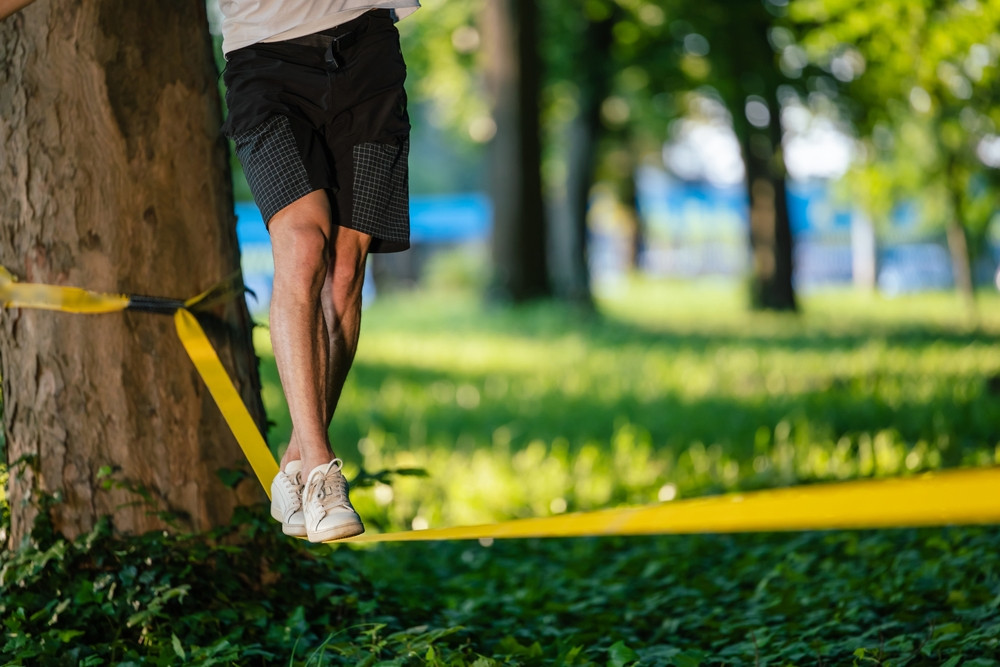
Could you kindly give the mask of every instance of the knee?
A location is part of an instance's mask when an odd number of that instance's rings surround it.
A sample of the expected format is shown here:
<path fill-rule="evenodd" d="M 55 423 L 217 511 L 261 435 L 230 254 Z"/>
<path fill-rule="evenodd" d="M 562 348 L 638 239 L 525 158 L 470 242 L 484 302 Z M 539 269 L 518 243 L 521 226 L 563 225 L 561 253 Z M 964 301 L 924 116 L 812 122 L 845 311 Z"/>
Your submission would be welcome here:
<path fill-rule="evenodd" d="M 272 250 L 274 261 L 274 278 L 276 283 L 288 284 L 299 294 L 315 294 L 322 287 L 328 267 L 328 239 L 322 224 L 308 218 L 295 218 L 279 219 L 275 215 L 270 226 Z"/>

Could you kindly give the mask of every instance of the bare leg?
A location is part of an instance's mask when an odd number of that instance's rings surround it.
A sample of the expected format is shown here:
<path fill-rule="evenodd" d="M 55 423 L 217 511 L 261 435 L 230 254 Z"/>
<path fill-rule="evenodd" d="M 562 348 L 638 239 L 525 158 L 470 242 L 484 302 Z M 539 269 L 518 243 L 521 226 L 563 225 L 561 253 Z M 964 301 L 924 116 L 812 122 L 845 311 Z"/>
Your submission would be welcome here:
<path fill-rule="evenodd" d="M 315 394 L 310 392 L 310 399 L 321 403 L 325 453 L 314 460 L 305 450 L 306 437 L 300 437 L 301 430 L 292 406 L 279 352 L 279 344 L 275 343 L 275 354 L 292 417 L 293 431 L 289 445 L 281 461 L 282 470 L 290 461 L 302 458 L 304 479 L 313 467 L 329 462 L 334 456 L 327 433 L 338 401 L 356 352 L 360 328 L 361 302 L 365 263 L 371 240 L 369 235 L 332 224 L 327 237 L 324 281 L 320 293 L 320 320 L 323 326 L 310 329 L 314 343 L 309 350 L 316 362 L 311 370 L 318 372 L 325 369 L 321 384 L 314 376 L 312 387 L 323 388 L 322 401 L 312 398 Z M 275 326 L 274 296 L 272 296 L 272 340 Z M 275 279 L 275 295 L 278 289 L 278 264 L 276 258 Z M 272 244 L 275 224 L 272 218 Z M 317 456 L 322 452 L 315 448 Z"/>
<path fill-rule="evenodd" d="M 329 370 L 326 387 L 327 427 L 332 419 L 347 377 L 356 353 L 360 330 L 363 285 L 367 255 L 371 240 L 371 236 L 347 228 L 335 226 L 333 230 L 331 266 L 323 294 L 323 309 L 329 332 Z"/>
<path fill-rule="evenodd" d="M 279 211 L 269 222 L 275 270 L 270 310 L 270 329 L 275 358 L 294 429 L 291 443 L 282 461 L 282 467 L 293 458 L 302 458 L 304 478 L 316 466 L 329 462 L 333 457 L 326 430 L 327 422 L 326 396 L 329 373 L 329 346 L 325 342 L 327 329 L 321 295 L 330 267 L 331 212 L 326 192 L 315 191 Z"/>

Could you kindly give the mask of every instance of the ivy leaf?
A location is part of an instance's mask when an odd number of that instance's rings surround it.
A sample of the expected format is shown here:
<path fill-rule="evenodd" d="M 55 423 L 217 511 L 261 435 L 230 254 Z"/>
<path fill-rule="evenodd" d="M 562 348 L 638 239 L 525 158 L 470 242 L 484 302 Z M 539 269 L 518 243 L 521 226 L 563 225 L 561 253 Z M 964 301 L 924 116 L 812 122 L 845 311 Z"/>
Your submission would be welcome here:
<path fill-rule="evenodd" d="M 680 653 L 673 658 L 674 664 L 677 667 L 698 667 L 701 663 L 703 657 L 700 652 L 692 651 Z"/>
<path fill-rule="evenodd" d="M 637 653 L 626 645 L 623 641 L 619 640 L 609 648 L 609 658 L 608 667 L 623 667 L 640 659 Z"/>
<path fill-rule="evenodd" d="M 186 654 L 180 641 L 176 634 L 172 633 L 171 638 L 172 646 L 175 653 L 181 660 L 186 660 Z"/>

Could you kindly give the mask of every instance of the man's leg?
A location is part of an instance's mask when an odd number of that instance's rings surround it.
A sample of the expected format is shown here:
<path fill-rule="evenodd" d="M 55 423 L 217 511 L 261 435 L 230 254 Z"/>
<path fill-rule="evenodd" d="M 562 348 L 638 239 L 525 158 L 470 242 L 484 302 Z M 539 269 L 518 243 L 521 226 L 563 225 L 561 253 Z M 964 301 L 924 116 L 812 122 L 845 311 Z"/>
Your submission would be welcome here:
<path fill-rule="evenodd" d="M 272 515 L 280 521 L 286 534 L 303 535 L 314 542 L 345 538 L 364 532 L 364 525 L 348 499 L 348 485 L 329 443 L 328 429 L 335 402 L 340 392 L 356 347 L 359 328 L 361 288 L 370 236 L 332 225 L 330 206 L 325 191 L 314 191 L 273 215 L 269 224 L 275 268 L 271 307 L 272 345 L 293 425 L 292 437 L 282 461 L 282 469 L 272 483 Z M 290 465 L 299 458 L 301 465 Z"/>
<path fill-rule="evenodd" d="M 369 235 L 336 225 L 327 225 L 324 283 L 320 293 L 323 327 L 312 329 L 315 343 L 309 353 L 319 355 L 321 348 L 326 350 L 323 402 L 324 413 L 323 424 L 324 441 L 327 445 L 327 457 L 314 464 L 306 458 L 300 443 L 298 423 L 293 413 L 293 432 L 281 462 L 282 469 L 291 461 L 303 458 L 303 480 L 314 466 L 328 462 L 334 457 L 326 435 L 338 401 L 356 352 L 360 330 L 361 300 L 367 254 L 371 239 Z M 275 215 L 271 223 L 273 245 L 276 219 L 283 214 L 296 206 L 297 202 Z M 280 375 L 282 363 L 279 359 L 279 343 L 274 343 Z M 277 253 L 275 263 L 275 295 L 278 289 Z M 275 325 L 274 296 L 272 296 L 272 331 Z M 322 369 L 316 356 L 317 364 L 310 369 L 318 372 Z M 301 260 L 299 254 L 294 254 L 290 261 Z M 292 400 L 288 397 L 290 413 Z M 283 386 L 286 379 L 281 375 Z M 300 269 L 305 265 L 297 264 Z"/>
<path fill-rule="evenodd" d="M 273 350 L 293 426 L 293 436 L 282 462 L 282 469 L 290 460 L 301 459 L 303 480 L 314 467 L 330 462 L 333 457 L 327 434 L 327 385 L 329 374 L 329 348 L 322 294 L 331 266 L 330 255 L 332 226 L 330 205 L 326 192 L 319 190 L 300 198 L 274 215 L 269 223 L 274 263 L 274 277 L 270 311 L 270 326 Z"/>
<path fill-rule="evenodd" d="M 324 315 L 328 328 L 329 360 L 326 390 L 327 428 L 332 419 L 347 377 L 355 356 L 359 339 L 365 266 L 372 236 L 344 227 L 334 226 L 331 241 L 330 267 L 323 293 L 323 305 Z"/>

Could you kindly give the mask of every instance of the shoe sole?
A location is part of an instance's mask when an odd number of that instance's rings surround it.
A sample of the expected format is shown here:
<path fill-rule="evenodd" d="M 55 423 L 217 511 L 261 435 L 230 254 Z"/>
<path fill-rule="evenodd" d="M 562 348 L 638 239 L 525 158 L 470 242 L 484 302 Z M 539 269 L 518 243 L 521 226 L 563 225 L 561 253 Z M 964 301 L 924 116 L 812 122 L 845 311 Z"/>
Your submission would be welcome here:
<path fill-rule="evenodd" d="M 305 526 L 294 526 L 282 523 L 282 531 L 285 535 L 293 537 L 307 537 L 307 532 Z"/>
<path fill-rule="evenodd" d="M 363 524 L 359 522 L 352 522 L 317 532 L 307 532 L 307 539 L 311 542 L 317 543 L 328 542 L 344 539 L 362 534 L 365 530 Z"/>
<path fill-rule="evenodd" d="M 307 533 L 307 530 L 305 525 L 294 526 L 289 524 L 284 523 L 279 515 L 272 511 L 271 514 L 272 518 L 279 522 L 281 525 L 283 534 L 294 537 L 306 537 Z"/>

